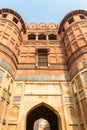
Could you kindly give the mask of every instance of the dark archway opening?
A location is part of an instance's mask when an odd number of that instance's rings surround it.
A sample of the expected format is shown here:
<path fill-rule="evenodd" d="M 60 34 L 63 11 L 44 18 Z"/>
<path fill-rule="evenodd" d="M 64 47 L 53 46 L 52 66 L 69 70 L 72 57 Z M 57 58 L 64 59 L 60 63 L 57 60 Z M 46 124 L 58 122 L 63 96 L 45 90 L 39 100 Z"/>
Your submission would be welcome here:
<path fill-rule="evenodd" d="M 28 113 L 26 121 L 26 130 L 33 130 L 33 128 L 35 121 L 41 118 L 42 118 L 48 121 L 50 125 L 50 130 L 60 130 L 59 127 L 59 121 L 58 117 L 55 112 L 50 109 L 47 107 L 43 105 L 40 106 L 34 109 L 30 112 Z"/>
<path fill-rule="evenodd" d="M 49 34 L 51 35 L 48 35 L 49 40 L 57 40 L 57 36 L 53 34 Z"/>
<path fill-rule="evenodd" d="M 42 34 L 38 35 L 38 40 L 46 40 L 46 35 Z"/>
<path fill-rule="evenodd" d="M 28 40 L 36 40 L 36 35 L 35 34 L 32 34 L 28 35 Z"/>

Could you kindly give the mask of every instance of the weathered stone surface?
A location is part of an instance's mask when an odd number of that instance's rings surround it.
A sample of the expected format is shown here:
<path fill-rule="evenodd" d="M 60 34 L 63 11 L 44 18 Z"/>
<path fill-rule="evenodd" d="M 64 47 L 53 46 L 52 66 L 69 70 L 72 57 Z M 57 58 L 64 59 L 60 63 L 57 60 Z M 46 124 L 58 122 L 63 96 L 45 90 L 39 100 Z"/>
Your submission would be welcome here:
<path fill-rule="evenodd" d="M 29 25 L 24 23 L 24 22 L 20 15 L 16 12 L 10 9 L 5 9 L 0 9 L 0 129 L 3 130 L 50 130 L 48 129 L 55 130 L 87 130 L 87 11 L 82 10 L 78 10 L 68 13 L 59 25 L 52 23 L 47 25 L 44 23 L 40 23 L 38 26 L 36 23 L 32 23 Z"/>

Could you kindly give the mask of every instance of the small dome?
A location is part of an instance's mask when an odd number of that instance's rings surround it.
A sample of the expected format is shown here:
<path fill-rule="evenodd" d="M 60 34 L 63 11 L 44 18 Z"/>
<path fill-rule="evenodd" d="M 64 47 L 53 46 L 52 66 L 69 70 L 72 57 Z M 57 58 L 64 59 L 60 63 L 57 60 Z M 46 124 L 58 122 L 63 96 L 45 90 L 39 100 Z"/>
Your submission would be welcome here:
<path fill-rule="evenodd" d="M 30 29 L 36 29 L 37 28 L 37 24 L 35 23 L 30 23 L 29 26 Z"/>
<path fill-rule="evenodd" d="M 57 28 L 56 24 L 52 23 L 51 22 L 48 26 L 49 29 L 56 29 Z"/>
<path fill-rule="evenodd" d="M 37 26 L 42 29 L 46 29 L 46 23 L 41 23 Z"/>

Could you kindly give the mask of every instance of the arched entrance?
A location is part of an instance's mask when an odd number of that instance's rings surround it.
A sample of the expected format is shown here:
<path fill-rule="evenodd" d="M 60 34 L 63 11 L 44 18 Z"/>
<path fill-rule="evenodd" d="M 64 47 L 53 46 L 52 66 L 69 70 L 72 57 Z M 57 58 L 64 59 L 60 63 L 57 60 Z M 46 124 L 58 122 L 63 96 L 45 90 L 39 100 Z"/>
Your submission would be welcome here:
<path fill-rule="evenodd" d="M 42 118 L 48 121 L 50 125 L 50 130 L 61 130 L 61 125 L 60 120 L 55 110 L 54 112 L 54 109 L 51 109 L 51 107 L 49 105 L 42 103 L 36 106 L 31 110 L 28 112 L 26 120 L 26 130 L 35 130 L 33 129 L 34 127 L 33 128 L 35 121 L 41 118 Z"/>

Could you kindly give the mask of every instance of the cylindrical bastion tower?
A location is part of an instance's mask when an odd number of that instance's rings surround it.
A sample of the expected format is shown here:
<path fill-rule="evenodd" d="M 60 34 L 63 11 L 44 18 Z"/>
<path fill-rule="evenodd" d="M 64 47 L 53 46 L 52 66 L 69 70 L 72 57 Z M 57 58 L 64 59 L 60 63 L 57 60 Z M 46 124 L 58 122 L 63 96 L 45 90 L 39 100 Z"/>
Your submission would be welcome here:
<path fill-rule="evenodd" d="M 14 75 L 17 68 L 18 58 L 20 51 L 20 47 L 22 40 L 22 33 L 25 33 L 26 29 L 25 30 L 25 25 L 23 20 L 19 14 L 12 10 L 11 9 L 3 8 L 4 9 L 0 9 L 0 65 L 3 67 L 13 75 Z"/>
<path fill-rule="evenodd" d="M 76 10 L 67 14 L 62 21 L 59 28 L 59 34 L 61 34 L 63 47 L 64 49 L 66 63 L 68 68 L 71 80 L 71 86 L 74 98 L 76 105 L 77 110 L 80 124 L 80 129 L 82 130 L 86 130 L 87 128 L 87 11 L 81 10 Z"/>

